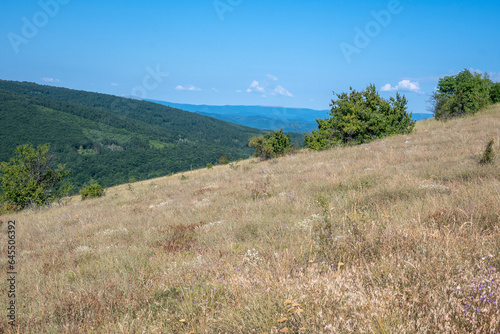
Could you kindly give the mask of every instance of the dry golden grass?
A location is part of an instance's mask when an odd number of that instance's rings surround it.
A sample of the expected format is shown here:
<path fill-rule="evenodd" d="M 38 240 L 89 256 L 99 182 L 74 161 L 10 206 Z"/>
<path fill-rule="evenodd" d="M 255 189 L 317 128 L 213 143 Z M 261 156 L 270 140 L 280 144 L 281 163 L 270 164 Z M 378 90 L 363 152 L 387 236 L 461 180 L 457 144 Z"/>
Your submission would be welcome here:
<path fill-rule="evenodd" d="M 500 249 L 500 160 L 491 165 L 478 164 L 488 139 L 500 143 L 500 105 L 495 105 L 477 116 L 440 123 L 433 120 L 419 122 L 413 134 L 388 138 L 365 145 L 322 152 L 305 151 L 269 162 L 245 161 L 235 164 L 188 172 L 178 175 L 110 188 L 104 198 L 82 201 L 77 196 L 69 204 L 1 217 L 0 263 L 3 273 L 7 272 L 6 223 L 9 218 L 17 221 L 18 270 L 17 297 L 19 329 L 9 329 L 3 315 L 0 324 L 0 332 L 23 333 L 493 333 L 500 332 L 499 289 Z M 7 295 L 0 295 L 0 305 L 7 306 Z"/>

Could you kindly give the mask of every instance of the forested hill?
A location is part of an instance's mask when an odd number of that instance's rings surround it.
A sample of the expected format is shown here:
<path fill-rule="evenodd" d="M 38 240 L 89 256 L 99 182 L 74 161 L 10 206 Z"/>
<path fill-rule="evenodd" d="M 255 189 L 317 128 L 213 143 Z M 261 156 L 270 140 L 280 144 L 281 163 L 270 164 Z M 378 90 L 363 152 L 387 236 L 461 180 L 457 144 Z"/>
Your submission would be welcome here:
<path fill-rule="evenodd" d="M 173 172 L 202 167 L 209 163 L 214 163 L 224 154 L 230 159 L 246 158 L 251 155 L 253 150 L 248 147 L 248 141 L 252 136 L 262 134 L 262 131 L 185 111 L 149 102 L 118 97 L 114 96 L 30 83 L 0 80 L 0 161 L 7 161 L 12 155 L 13 149 L 18 145 L 28 143 L 35 145 L 49 143 L 56 153 L 58 162 L 65 163 L 71 171 L 70 180 L 78 189 L 92 178 L 105 187 L 127 182 L 131 179 L 141 180 L 166 175 Z"/>

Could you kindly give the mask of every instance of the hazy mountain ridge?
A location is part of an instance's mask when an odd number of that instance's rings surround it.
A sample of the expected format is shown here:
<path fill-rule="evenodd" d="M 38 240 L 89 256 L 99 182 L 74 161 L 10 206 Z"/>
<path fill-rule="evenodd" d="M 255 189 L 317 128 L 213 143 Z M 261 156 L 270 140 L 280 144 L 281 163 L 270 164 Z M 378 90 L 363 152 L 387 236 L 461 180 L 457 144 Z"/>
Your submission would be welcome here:
<path fill-rule="evenodd" d="M 161 176 L 174 172 L 202 167 L 209 163 L 215 163 L 221 155 L 227 155 L 230 159 L 247 158 L 254 151 L 248 147 L 248 138 L 265 132 L 197 114 L 148 102 L 129 99 L 108 95 L 67 89 L 24 82 L 4 81 L 0 80 L 0 161 L 8 160 L 16 146 L 27 143 L 35 145 L 49 142 L 57 154 L 58 162 L 67 164 L 68 169 L 72 170 L 70 181 L 78 187 L 93 178 L 105 186 L 109 186 L 128 182 L 131 177 L 138 180 Z"/>
<path fill-rule="evenodd" d="M 294 132 L 298 131 L 299 133 L 310 132 L 317 129 L 318 125 L 315 119 L 328 117 L 329 110 L 319 110 L 304 108 L 293 108 L 266 106 L 250 106 L 236 105 L 232 106 L 228 105 L 222 106 L 185 104 L 153 100 L 147 100 L 152 102 L 189 111 L 242 125 L 260 129 L 277 130 L 282 128 L 287 132 Z M 432 114 L 424 113 L 413 113 L 412 118 L 416 120 L 424 120 L 432 117 Z"/>

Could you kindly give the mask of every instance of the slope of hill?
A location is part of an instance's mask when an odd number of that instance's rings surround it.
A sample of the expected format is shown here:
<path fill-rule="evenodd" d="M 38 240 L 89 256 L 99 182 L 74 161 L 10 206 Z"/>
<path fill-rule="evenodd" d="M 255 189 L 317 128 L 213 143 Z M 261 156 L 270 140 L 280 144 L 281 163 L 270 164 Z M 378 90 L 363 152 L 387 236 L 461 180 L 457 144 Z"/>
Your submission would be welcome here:
<path fill-rule="evenodd" d="M 497 333 L 500 329 L 500 286 L 500 177 L 499 158 L 493 165 L 479 165 L 479 160 L 488 140 L 494 138 L 498 153 L 500 114 L 500 104 L 472 117 L 440 123 L 434 120 L 417 122 L 414 134 L 395 136 L 360 146 L 320 152 L 301 151 L 297 154 L 266 162 L 244 161 L 237 164 L 187 172 L 183 179 L 177 175 L 110 188 L 105 197 L 83 202 L 76 196 L 67 205 L 2 217 L 0 247 L 4 255 L 7 251 L 7 219 L 15 219 L 18 253 L 17 297 L 19 333 L 34 333 L 384 333 Z M 7 293 L 0 295 L 0 305 L 8 305 Z M 6 269 L 8 258 L 0 257 L 0 265 Z M 8 332 L 6 321 L 1 321 L 0 331 Z"/>
<path fill-rule="evenodd" d="M 260 129 L 277 130 L 282 128 L 287 132 L 293 133 L 298 132 L 302 134 L 306 132 L 308 133 L 319 128 L 316 119 L 328 117 L 328 110 L 316 110 L 304 108 L 269 107 L 263 106 L 221 106 L 201 105 L 183 104 L 161 101 L 149 100 L 152 102 L 189 111 L 238 124 Z M 424 113 L 413 113 L 412 117 L 417 121 L 432 118 L 432 114 Z"/>
<path fill-rule="evenodd" d="M 71 172 L 70 181 L 78 188 L 92 177 L 106 187 L 127 182 L 131 177 L 138 180 L 166 175 L 170 173 L 202 167 L 209 163 L 215 163 L 221 155 L 227 155 L 230 159 L 247 158 L 254 151 L 247 146 L 249 137 L 262 134 L 262 131 L 218 120 L 193 113 L 148 102 L 121 98 L 114 96 L 40 85 L 23 82 L 0 81 L 0 161 L 7 161 L 17 145 L 28 143 L 36 145 L 48 142 L 56 150 L 59 162 L 66 163 Z"/>

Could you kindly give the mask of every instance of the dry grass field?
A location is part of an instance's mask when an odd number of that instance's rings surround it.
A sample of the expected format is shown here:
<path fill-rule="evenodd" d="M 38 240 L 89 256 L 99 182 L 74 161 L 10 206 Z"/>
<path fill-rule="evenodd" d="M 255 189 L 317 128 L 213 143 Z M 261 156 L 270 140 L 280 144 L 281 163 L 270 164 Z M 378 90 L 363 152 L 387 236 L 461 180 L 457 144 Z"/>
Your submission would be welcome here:
<path fill-rule="evenodd" d="M 3 291 L 7 288 L 7 220 L 16 219 L 17 265 L 17 328 L 10 328 L 6 322 L 7 293 L 1 293 L 0 332 L 11 333 L 353 333 L 499 333 L 500 326 L 500 158 L 486 166 L 478 163 L 488 141 L 494 138 L 496 153 L 500 142 L 500 105 L 495 105 L 475 116 L 443 123 L 432 120 L 418 122 L 413 134 L 390 137 L 361 146 L 314 152 L 305 150 L 276 160 L 261 162 L 250 160 L 107 189 L 105 197 L 83 201 L 75 196 L 67 204 L 0 217 L 0 261 Z"/>

